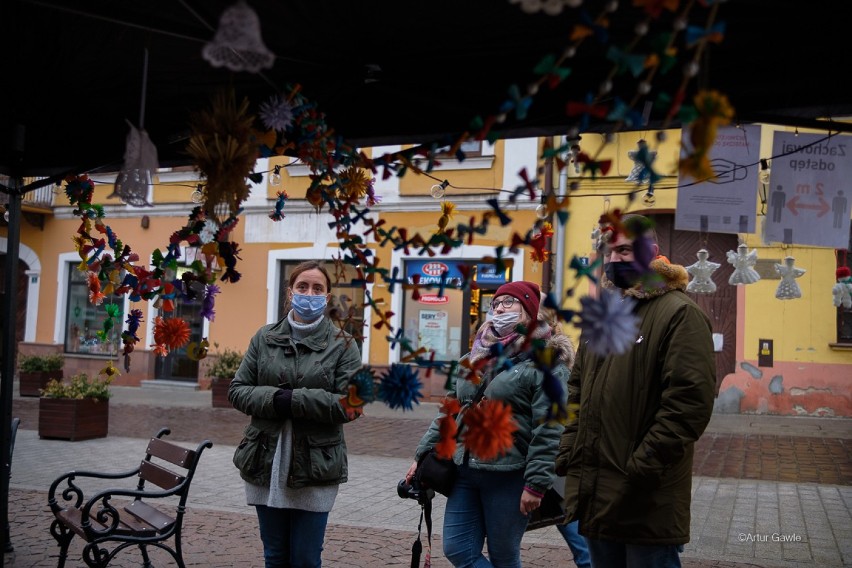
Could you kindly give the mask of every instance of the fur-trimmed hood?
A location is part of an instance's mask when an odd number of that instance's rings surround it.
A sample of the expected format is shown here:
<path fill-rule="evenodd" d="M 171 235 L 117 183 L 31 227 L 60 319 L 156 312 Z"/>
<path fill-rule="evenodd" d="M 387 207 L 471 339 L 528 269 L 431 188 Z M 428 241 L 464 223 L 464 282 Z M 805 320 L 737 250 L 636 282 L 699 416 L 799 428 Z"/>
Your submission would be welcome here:
<path fill-rule="evenodd" d="M 664 256 L 660 255 L 649 264 L 650 272 L 645 275 L 640 283 L 629 289 L 620 290 L 623 296 L 629 296 L 638 299 L 647 299 L 659 296 L 674 290 L 685 291 L 689 278 L 688 271 L 681 265 L 673 264 Z M 602 273 L 600 284 L 602 288 L 610 290 L 619 290 L 616 286 Z"/>
<path fill-rule="evenodd" d="M 575 350 L 571 339 L 564 333 L 562 325 L 558 320 L 553 309 L 544 307 L 544 296 L 542 296 L 542 301 L 538 316 L 539 330 L 546 326 L 550 328 L 550 336 L 547 340 L 547 346 L 553 349 L 556 353 L 558 361 L 564 363 L 569 369 L 573 366 L 575 358 Z"/>

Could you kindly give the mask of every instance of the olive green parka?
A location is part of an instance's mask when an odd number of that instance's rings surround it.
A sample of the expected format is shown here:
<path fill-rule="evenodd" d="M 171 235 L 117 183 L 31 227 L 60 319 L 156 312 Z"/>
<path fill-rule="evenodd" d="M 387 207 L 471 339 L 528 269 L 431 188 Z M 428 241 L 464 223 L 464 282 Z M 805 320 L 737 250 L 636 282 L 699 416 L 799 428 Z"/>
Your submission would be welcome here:
<path fill-rule="evenodd" d="M 579 406 L 561 438 L 556 471 L 566 474 L 566 511 L 569 520 L 579 519 L 579 533 L 589 538 L 641 545 L 675 545 L 689 542 L 693 447 L 710 420 L 714 400 L 715 366 L 710 320 L 683 291 L 689 278 L 684 268 L 660 257 L 650 265 L 663 279 L 663 287 L 645 288 L 641 285 L 622 292 L 638 301 L 634 311 L 641 321 L 635 344 L 627 353 L 602 357 L 591 352 L 582 338 L 569 381 L 569 408 Z M 614 288 L 604 277 L 603 287 Z"/>
<path fill-rule="evenodd" d="M 499 373 L 491 379 L 484 391 L 484 398 L 503 401 L 511 407 L 513 420 L 518 427 L 513 436 L 513 445 L 505 455 L 489 460 L 482 460 L 470 455 L 468 461 L 470 468 L 495 471 L 508 471 L 524 469 L 525 486 L 542 493 L 551 487 L 555 478 L 555 457 L 563 425 L 547 421 L 548 412 L 551 408 L 551 393 L 545 392 L 543 372 L 537 368 L 532 360 L 522 357 L 514 359 L 512 367 Z M 554 365 L 550 370 L 562 389 L 563 403 L 566 395 L 568 375 L 575 353 L 569 337 L 563 334 L 558 323 L 545 319 L 546 310 L 542 307 L 539 313 L 539 324 L 543 330 L 545 325 L 551 328 L 551 333 L 545 344 L 554 351 Z M 440 438 L 438 420 L 445 415 L 439 414 L 422 438 L 415 452 L 415 461 L 419 459 L 425 452 L 434 447 Z M 469 403 L 480 386 L 466 379 L 454 380 L 454 387 L 448 396 L 457 398 L 462 405 Z M 457 447 L 454 460 L 458 465 L 462 464 L 466 450 L 462 441 Z M 518 346 L 525 341 L 521 336 L 517 341 Z"/>
<path fill-rule="evenodd" d="M 331 485 L 347 482 L 348 466 L 343 424 L 351 421 L 339 400 L 348 392 L 348 380 L 361 367 L 361 355 L 353 338 L 333 325 L 328 318 L 324 318 L 311 334 L 298 342 L 292 338 L 290 325 L 286 317 L 276 323 L 262 327 L 252 339 L 238 371 L 229 388 L 229 399 L 235 408 L 252 417 L 232 460 L 245 481 L 257 485 L 268 485 L 274 456 L 283 422 L 273 407 L 273 397 L 280 387 L 292 389 L 293 457 L 286 485 L 295 488 L 314 485 Z"/>

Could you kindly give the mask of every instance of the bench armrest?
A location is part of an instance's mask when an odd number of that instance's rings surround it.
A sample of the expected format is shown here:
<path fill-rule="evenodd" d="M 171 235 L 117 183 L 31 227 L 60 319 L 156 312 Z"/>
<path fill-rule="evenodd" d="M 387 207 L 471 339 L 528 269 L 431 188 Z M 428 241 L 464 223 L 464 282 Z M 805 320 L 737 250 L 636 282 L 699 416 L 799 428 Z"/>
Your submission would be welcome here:
<path fill-rule="evenodd" d="M 85 498 L 84 490 L 74 482 L 78 478 L 101 479 L 124 479 L 133 477 L 138 475 L 140 468 L 138 467 L 129 471 L 117 473 L 110 473 L 86 471 L 72 471 L 64 474 L 54 480 L 49 489 L 48 503 L 52 511 L 55 513 L 63 508 L 57 501 L 56 494 L 63 482 L 67 482 L 67 487 L 61 488 L 61 498 L 67 506 L 73 500 L 73 508 L 80 508 Z"/>

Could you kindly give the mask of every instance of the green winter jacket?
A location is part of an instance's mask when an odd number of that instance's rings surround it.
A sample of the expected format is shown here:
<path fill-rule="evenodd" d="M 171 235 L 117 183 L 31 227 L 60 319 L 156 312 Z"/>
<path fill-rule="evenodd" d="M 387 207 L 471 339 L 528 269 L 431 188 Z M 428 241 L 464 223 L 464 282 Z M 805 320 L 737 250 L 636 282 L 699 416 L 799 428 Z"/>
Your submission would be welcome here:
<path fill-rule="evenodd" d="M 245 481 L 257 485 L 269 485 L 272 463 L 283 421 L 273 409 L 273 397 L 279 387 L 292 388 L 293 457 L 287 483 L 289 487 L 339 484 L 347 481 L 348 465 L 346 447 L 342 425 L 350 420 L 339 401 L 347 391 L 349 378 L 361 367 L 361 356 L 355 341 L 325 318 L 311 335 L 297 342 L 292 339 L 290 326 L 286 317 L 276 323 L 262 327 L 252 339 L 238 371 L 229 388 L 228 398 L 235 408 L 252 417 L 232 460 Z"/>
<path fill-rule="evenodd" d="M 557 472 L 566 474 L 567 519 L 579 519 L 579 532 L 586 537 L 642 545 L 662 545 L 683 544 L 689 541 L 693 444 L 702 434 L 712 414 L 714 396 L 715 367 L 710 320 L 683 291 L 689 277 L 683 267 L 655 259 L 651 265 L 664 279 L 664 287 L 651 290 L 631 289 L 624 293 L 637 299 L 636 315 L 642 320 L 634 347 L 627 353 L 602 357 L 590 352 L 582 338 L 569 383 L 569 407 L 580 407 L 566 426 L 557 458 Z"/>
<path fill-rule="evenodd" d="M 550 407 L 550 399 L 543 389 L 544 375 L 530 359 L 515 359 L 513 367 L 493 377 L 484 391 L 484 398 L 503 401 L 511 406 L 513 419 L 518 427 L 513 436 L 514 444 L 507 454 L 491 460 L 481 460 L 470 454 L 468 463 L 470 468 L 497 471 L 525 470 L 525 485 L 536 491 L 543 493 L 552 486 L 555 476 L 555 458 L 559 441 L 563 428 L 562 424 L 545 421 Z M 570 365 L 573 361 L 574 351 L 569 338 L 560 333 L 548 339 L 548 346 L 556 349 L 557 361 L 551 371 L 562 387 L 563 404 L 565 400 Z M 448 395 L 458 399 L 462 406 L 472 400 L 480 386 L 466 379 L 454 380 L 454 390 Z M 438 414 L 422 438 L 415 452 L 415 460 L 419 458 L 439 441 L 438 421 L 444 414 Z M 453 460 L 459 465 L 463 462 L 465 450 L 463 443 L 459 443 Z"/>

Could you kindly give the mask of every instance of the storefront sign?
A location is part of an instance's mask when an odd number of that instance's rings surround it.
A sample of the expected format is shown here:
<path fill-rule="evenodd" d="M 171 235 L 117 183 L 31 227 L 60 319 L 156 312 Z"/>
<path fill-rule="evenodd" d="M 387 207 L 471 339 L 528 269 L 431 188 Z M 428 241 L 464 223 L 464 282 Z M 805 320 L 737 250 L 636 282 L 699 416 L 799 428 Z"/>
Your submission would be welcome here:
<path fill-rule="evenodd" d="M 445 286 L 458 287 L 465 278 L 458 266 L 468 266 L 476 268 L 477 280 L 478 285 L 500 285 L 507 282 L 506 271 L 497 272 L 495 265 L 490 263 L 473 263 L 461 260 L 407 260 L 405 264 L 405 276 L 408 284 L 413 284 L 413 278 L 414 274 L 419 274 L 419 286 L 440 285 L 443 279 Z"/>

